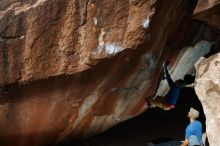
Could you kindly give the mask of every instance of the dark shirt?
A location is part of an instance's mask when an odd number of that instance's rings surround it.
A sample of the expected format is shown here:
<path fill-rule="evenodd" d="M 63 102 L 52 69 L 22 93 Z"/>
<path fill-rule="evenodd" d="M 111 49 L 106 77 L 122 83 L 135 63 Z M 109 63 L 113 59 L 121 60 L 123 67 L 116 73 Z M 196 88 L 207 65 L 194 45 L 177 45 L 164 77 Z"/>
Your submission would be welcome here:
<path fill-rule="evenodd" d="M 178 100 L 181 89 L 181 87 L 174 86 L 172 87 L 171 88 L 165 98 L 165 102 L 169 105 L 176 105 L 177 101 Z"/>
<path fill-rule="evenodd" d="M 171 78 L 166 66 L 164 67 L 164 71 L 166 78 L 167 81 L 169 86 L 170 86 L 170 89 L 165 98 L 165 100 L 166 104 L 175 106 L 179 97 L 180 92 L 181 88 L 182 87 L 178 87 L 173 81 L 172 78 Z"/>

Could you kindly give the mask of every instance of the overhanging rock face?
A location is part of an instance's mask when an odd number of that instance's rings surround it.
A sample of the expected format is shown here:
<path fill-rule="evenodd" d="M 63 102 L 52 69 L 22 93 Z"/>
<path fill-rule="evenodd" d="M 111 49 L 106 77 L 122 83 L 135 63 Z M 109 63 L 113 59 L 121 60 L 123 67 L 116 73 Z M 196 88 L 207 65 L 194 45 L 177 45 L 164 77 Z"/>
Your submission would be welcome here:
<path fill-rule="evenodd" d="M 1 2 L 2 10 L 0 14 L 0 22 L 1 46 L 5 49 L 1 56 L 2 61 L 1 68 L 1 83 L 26 82 L 46 78 L 63 74 L 71 74 L 84 71 L 90 68 L 90 65 L 94 65 L 94 60 L 113 56 L 118 53 L 126 49 L 134 49 L 143 42 L 146 34 L 146 30 L 149 26 L 150 17 L 154 14 L 154 8 L 151 8 L 155 1 L 135 1 L 131 2 L 124 0 L 119 2 L 115 0 L 110 2 L 106 1 L 78 0 L 74 1 L 66 0 L 35 0 L 23 2 L 15 2 L 3 8 L 9 2 L 5 0 Z"/>
<path fill-rule="evenodd" d="M 206 116 L 206 123 L 207 127 L 206 127 L 208 139 L 211 146 L 219 146 L 220 144 L 220 140 L 218 136 L 216 135 L 220 133 L 220 118 L 219 114 L 220 110 L 219 106 L 220 102 L 220 53 L 214 55 L 207 59 L 203 58 L 200 59 L 196 65 L 196 79 L 195 90 L 203 106 L 204 112 Z"/>
<path fill-rule="evenodd" d="M 198 0 L 198 2 L 196 8 L 194 12 L 194 14 L 201 12 L 213 7 L 214 6 L 220 3 L 220 1 L 218 0 Z"/>
<path fill-rule="evenodd" d="M 175 68 L 181 58 L 183 42 L 186 34 L 189 20 L 196 6 L 196 1 L 188 0 L 169 0 L 163 1 L 147 0 L 110 0 L 34 0 L 16 1 L 0 0 L 0 86 L 2 91 L 6 89 L 7 93 L 1 93 L 0 110 L 0 145 L 9 146 L 28 146 L 52 144 L 67 138 L 81 138 L 101 132 L 114 125 L 142 113 L 145 106 L 145 98 L 151 97 L 154 92 L 163 60 L 171 60 L 171 70 Z M 181 78 L 182 74 L 176 74 L 175 78 Z"/>

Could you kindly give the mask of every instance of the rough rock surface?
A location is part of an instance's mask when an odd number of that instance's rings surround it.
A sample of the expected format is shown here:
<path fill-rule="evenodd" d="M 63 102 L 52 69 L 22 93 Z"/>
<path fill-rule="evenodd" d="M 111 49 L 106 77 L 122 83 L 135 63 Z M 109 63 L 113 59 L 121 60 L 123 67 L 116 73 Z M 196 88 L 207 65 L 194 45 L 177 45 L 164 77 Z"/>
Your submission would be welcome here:
<path fill-rule="evenodd" d="M 208 25 L 216 29 L 220 30 L 220 24 L 219 26 L 220 22 L 220 4 L 217 4 L 217 5 L 210 9 L 206 11 L 204 11 L 193 16 L 194 19 L 205 22 Z"/>
<path fill-rule="evenodd" d="M 63 74 L 71 74 L 84 71 L 91 67 L 89 65 L 93 65 L 95 60 L 109 57 L 125 49 L 134 48 L 140 44 L 144 40 L 146 29 L 148 26 L 150 16 L 154 13 L 154 9 L 150 7 L 156 2 L 153 0 L 147 1 L 130 1 L 124 0 L 119 2 L 115 0 L 111 1 L 77 0 L 72 1 L 70 0 L 44 0 L 21 2 L 15 2 L 6 8 L 3 7 L 7 0 L 1 1 L 3 10 L 0 15 L 0 22 L 1 45 L 4 50 L 1 54 L 2 63 L 0 68 L 1 74 L 0 83 L 27 82 L 34 80 L 46 78 Z"/>
<path fill-rule="evenodd" d="M 207 58 L 202 58 L 197 62 L 196 67 L 196 75 L 195 90 L 203 106 L 204 112 L 206 116 L 206 127 L 208 139 L 211 146 L 219 146 L 220 144 L 220 140 L 218 136 L 220 132 L 220 107 L 219 109 L 220 101 L 220 53 L 217 54 L 212 56 L 206 59 Z"/>
<path fill-rule="evenodd" d="M 201 12 L 213 7 L 214 6 L 220 3 L 220 1 L 218 0 L 198 0 L 198 3 L 194 12 L 194 14 Z"/>
<path fill-rule="evenodd" d="M 181 51 L 191 16 L 196 6 L 196 1 L 188 0 L 168 0 L 164 1 L 146 0 L 97 0 L 1 0 L 0 5 L 0 85 L 1 89 L 0 112 L 0 144 L 6 146 L 28 146 L 52 144 L 67 138 L 82 138 L 102 131 L 118 123 L 140 114 L 145 106 L 145 99 L 153 94 L 163 60 L 171 60 L 171 69 L 175 68 L 181 58 Z M 175 78 L 183 78 L 178 73 Z M 189 65 L 187 69 L 193 67 Z"/>

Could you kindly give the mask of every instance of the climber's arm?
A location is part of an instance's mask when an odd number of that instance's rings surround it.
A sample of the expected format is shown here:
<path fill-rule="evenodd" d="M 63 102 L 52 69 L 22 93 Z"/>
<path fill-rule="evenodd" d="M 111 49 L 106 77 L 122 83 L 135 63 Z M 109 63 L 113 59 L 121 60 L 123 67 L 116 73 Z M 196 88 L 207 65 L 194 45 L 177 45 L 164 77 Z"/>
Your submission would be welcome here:
<path fill-rule="evenodd" d="M 182 140 L 182 144 L 179 146 L 188 146 L 188 140 L 186 138 L 183 142 Z"/>
<path fill-rule="evenodd" d="M 195 84 L 193 83 L 191 84 L 184 86 L 186 87 L 193 88 Z"/>

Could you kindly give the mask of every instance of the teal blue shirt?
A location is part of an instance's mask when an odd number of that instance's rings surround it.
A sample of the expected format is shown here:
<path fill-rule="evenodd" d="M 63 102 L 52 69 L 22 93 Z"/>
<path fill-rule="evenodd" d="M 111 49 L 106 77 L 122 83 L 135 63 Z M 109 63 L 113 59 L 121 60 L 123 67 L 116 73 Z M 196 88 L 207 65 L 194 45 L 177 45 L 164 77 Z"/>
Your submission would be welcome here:
<path fill-rule="evenodd" d="M 189 140 L 189 137 L 192 135 L 198 136 L 197 137 L 199 140 L 201 144 L 203 144 L 202 139 L 202 126 L 201 122 L 200 122 L 196 120 L 192 122 L 187 126 L 185 133 L 185 138 Z"/>

